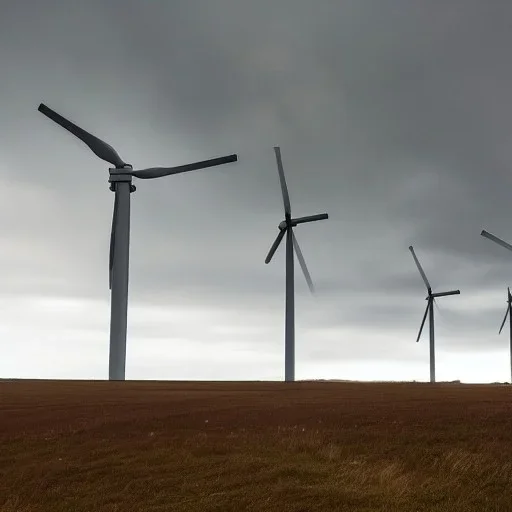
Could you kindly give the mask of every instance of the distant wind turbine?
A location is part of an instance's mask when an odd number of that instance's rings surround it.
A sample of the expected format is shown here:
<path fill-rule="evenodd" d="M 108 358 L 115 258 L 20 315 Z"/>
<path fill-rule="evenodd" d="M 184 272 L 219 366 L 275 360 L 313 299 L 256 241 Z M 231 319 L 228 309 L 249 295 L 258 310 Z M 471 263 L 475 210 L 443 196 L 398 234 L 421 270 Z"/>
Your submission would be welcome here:
<path fill-rule="evenodd" d="M 293 228 L 299 224 L 328 219 L 328 214 L 326 213 L 292 219 L 291 214 L 291 208 L 288 190 L 285 178 L 279 146 L 274 148 L 284 205 L 285 218 L 278 226 L 279 232 L 265 260 L 266 265 L 270 262 L 285 235 L 286 235 L 286 281 L 285 326 L 285 381 L 295 381 L 295 344 L 294 301 L 294 248 L 297 255 L 298 260 L 310 290 L 313 294 L 314 287 L 301 250 L 294 233 Z"/>
<path fill-rule="evenodd" d="M 421 325 L 418 336 L 416 341 L 419 342 L 428 313 L 429 317 L 430 345 L 430 382 L 435 383 L 435 338 L 434 315 L 434 304 L 435 298 L 452 295 L 456 295 L 460 294 L 460 290 L 449 291 L 447 292 L 432 293 L 432 289 L 430 284 L 416 255 L 412 246 L 409 247 L 410 250 L 416 265 L 423 280 L 427 288 L 428 294 L 427 299 L 427 305 Z"/>
<path fill-rule="evenodd" d="M 507 290 L 507 302 L 508 304 L 505 316 L 500 328 L 499 333 L 500 335 L 508 316 L 509 318 L 509 332 L 510 354 L 511 378 L 511 384 L 512 382 L 512 296 L 509 287 Z M 482 229 L 481 236 L 482 236 L 511 251 L 512 251 L 512 245 L 511 245 L 494 235 Z"/>
<path fill-rule="evenodd" d="M 115 193 L 112 225 L 110 244 L 109 271 L 109 286 L 111 293 L 110 345 L 109 358 L 109 380 L 125 380 L 128 291 L 129 263 L 130 207 L 130 194 L 137 189 L 132 183 L 132 177 L 143 179 L 151 179 L 219 165 L 237 161 L 237 154 L 175 167 L 156 167 L 139 170 L 133 170 L 132 166 L 124 162 L 113 147 L 74 124 L 43 104 L 40 104 L 37 110 L 84 142 L 97 157 L 115 166 L 109 169 L 110 190 Z"/>
<path fill-rule="evenodd" d="M 499 334 L 501 334 L 503 328 L 508 316 L 509 320 L 509 334 L 510 358 L 511 378 L 510 382 L 512 383 L 512 297 L 509 286 L 507 289 L 507 307 L 505 316 L 499 330 Z"/>

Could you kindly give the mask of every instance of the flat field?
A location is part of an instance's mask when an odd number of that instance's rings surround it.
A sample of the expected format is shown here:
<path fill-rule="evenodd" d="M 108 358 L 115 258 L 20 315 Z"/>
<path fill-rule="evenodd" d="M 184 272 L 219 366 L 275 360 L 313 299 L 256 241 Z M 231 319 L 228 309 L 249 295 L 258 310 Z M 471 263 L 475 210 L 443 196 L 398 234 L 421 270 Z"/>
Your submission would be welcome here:
<path fill-rule="evenodd" d="M 0 381 L 0 511 L 5 512 L 84 512 L 211 511 L 224 512 L 263 511 L 296 512 L 338 511 L 473 512 L 512 512 L 512 386 L 403 383 L 304 382 L 294 383 Z"/>

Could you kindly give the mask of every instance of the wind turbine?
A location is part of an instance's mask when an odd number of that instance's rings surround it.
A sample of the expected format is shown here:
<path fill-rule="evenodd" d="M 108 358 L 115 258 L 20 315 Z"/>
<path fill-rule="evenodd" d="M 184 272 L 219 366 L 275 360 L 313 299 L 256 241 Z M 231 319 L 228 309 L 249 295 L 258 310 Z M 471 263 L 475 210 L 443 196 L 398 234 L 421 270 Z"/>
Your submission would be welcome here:
<path fill-rule="evenodd" d="M 136 188 L 132 183 L 132 177 L 143 179 L 151 179 L 219 165 L 237 161 L 237 154 L 175 167 L 156 167 L 139 170 L 133 170 L 133 166 L 123 161 L 113 147 L 74 124 L 45 105 L 41 103 L 38 108 L 40 112 L 81 140 L 101 159 L 113 165 L 109 170 L 109 176 L 110 190 L 115 193 L 111 235 L 110 242 L 109 273 L 109 287 L 111 294 L 110 344 L 109 357 L 109 380 L 125 380 L 128 291 L 129 261 L 130 210 L 130 193 L 135 192 Z"/>
<path fill-rule="evenodd" d="M 499 330 L 499 334 L 501 334 L 503 328 L 508 316 L 509 320 L 509 331 L 510 353 L 511 377 L 511 384 L 512 382 L 512 295 L 508 286 L 507 291 L 507 308 L 505 316 Z"/>
<path fill-rule="evenodd" d="M 285 235 L 286 235 L 286 287 L 285 310 L 285 381 L 295 381 L 295 343 L 294 300 L 294 248 L 300 265 L 311 293 L 314 293 L 314 287 L 301 250 L 293 231 L 293 228 L 299 224 L 328 219 L 328 214 L 326 213 L 296 218 L 291 218 L 291 208 L 288 190 L 284 174 L 280 150 L 280 147 L 274 147 L 284 206 L 285 218 L 278 226 L 279 232 L 265 260 L 266 265 L 270 262 Z"/>
<path fill-rule="evenodd" d="M 429 317 L 429 326 L 430 342 L 429 346 L 430 350 L 430 382 L 435 383 L 435 339 L 434 316 L 434 304 L 435 298 L 460 294 L 460 290 L 456 290 L 445 292 L 433 293 L 431 286 L 416 255 L 412 246 L 408 246 L 416 265 L 423 280 L 427 288 L 428 294 L 427 299 L 427 305 L 416 342 L 419 342 L 428 313 Z"/>
<path fill-rule="evenodd" d="M 512 382 L 512 296 L 509 287 L 508 289 L 507 302 L 508 304 L 506 313 L 502 324 L 499 331 L 500 335 L 508 315 L 509 319 L 509 325 L 510 353 L 511 375 L 511 384 Z M 511 251 L 512 251 L 512 245 L 511 245 L 492 234 L 482 229 L 481 236 L 482 236 Z"/>

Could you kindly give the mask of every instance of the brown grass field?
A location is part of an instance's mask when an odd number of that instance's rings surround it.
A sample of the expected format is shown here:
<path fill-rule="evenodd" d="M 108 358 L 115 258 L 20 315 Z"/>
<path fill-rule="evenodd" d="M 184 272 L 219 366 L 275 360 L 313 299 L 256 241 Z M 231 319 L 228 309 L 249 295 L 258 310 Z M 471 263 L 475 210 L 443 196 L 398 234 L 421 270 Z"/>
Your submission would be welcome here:
<path fill-rule="evenodd" d="M 512 386 L 446 384 L 321 382 L 269 383 L 20 381 L 0 381 L 0 512 L 214 511 L 219 512 L 268 511 L 290 512 L 343 511 L 456 511 L 473 512 L 512 511 Z"/>

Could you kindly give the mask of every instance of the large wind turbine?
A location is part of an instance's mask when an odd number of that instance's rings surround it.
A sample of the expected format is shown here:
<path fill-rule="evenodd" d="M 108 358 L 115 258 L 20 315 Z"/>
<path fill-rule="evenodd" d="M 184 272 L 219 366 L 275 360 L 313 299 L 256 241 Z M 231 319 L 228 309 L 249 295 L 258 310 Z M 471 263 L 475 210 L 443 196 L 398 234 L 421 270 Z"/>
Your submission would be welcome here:
<path fill-rule="evenodd" d="M 143 179 L 151 179 L 219 165 L 237 161 L 237 154 L 175 167 L 156 167 L 139 170 L 133 170 L 132 166 L 124 162 L 116 151 L 108 144 L 84 130 L 41 103 L 37 110 L 81 140 L 101 159 L 113 165 L 109 170 L 109 176 L 110 190 L 115 193 L 111 235 L 110 242 L 109 273 L 109 286 L 111 294 L 110 348 L 109 355 L 109 380 L 125 380 L 127 317 L 129 262 L 130 206 L 130 194 L 137 189 L 132 183 L 132 177 Z"/>
<path fill-rule="evenodd" d="M 286 288 L 285 311 L 285 381 L 295 381 L 295 349 L 294 316 L 294 249 L 295 249 L 299 263 L 311 292 L 315 290 L 301 250 L 292 229 L 299 224 L 327 219 L 329 214 L 325 213 L 292 219 L 291 214 L 291 209 L 289 195 L 283 169 L 281 155 L 279 147 L 274 147 L 281 187 L 284 205 L 285 218 L 278 226 L 279 232 L 265 260 L 266 265 L 270 262 L 285 235 L 286 235 Z"/>
<path fill-rule="evenodd" d="M 511 384 L 512 382 L 512 296 L 509 287 L 508 289 L 507 302 L 508 304 L 506 313 L 503 321 L 499 331 L 500 335 L 508 315 L 509 319 L 509 329 L 510 351 L 511 378 Z M 507 249 L 512 251 L 512 245 L 511 245 L 494 235 L 482 229 L 481 235 L 486 238 Z"/>
<path fill-rule="evenodd" d="M 419 342 L 428 313 L 429 317 L 430 345 L 429 344 L 430 351 L 430 382 L 435 383 L 435 339 L 434 316 L 434 304 L 435 298 L 452 295 L 456 295 L 460 294 L 460 290 L 456 290 L 445 292 L 433 293 L 431 286 L 416 255 L 412 246 L 409 247 L 410 250 L 416 265 L 423 280 L 427 288 L 428 294 L 427 299 L 427 305 L 421 325 L 418 336 L 416 341 Z"/>

